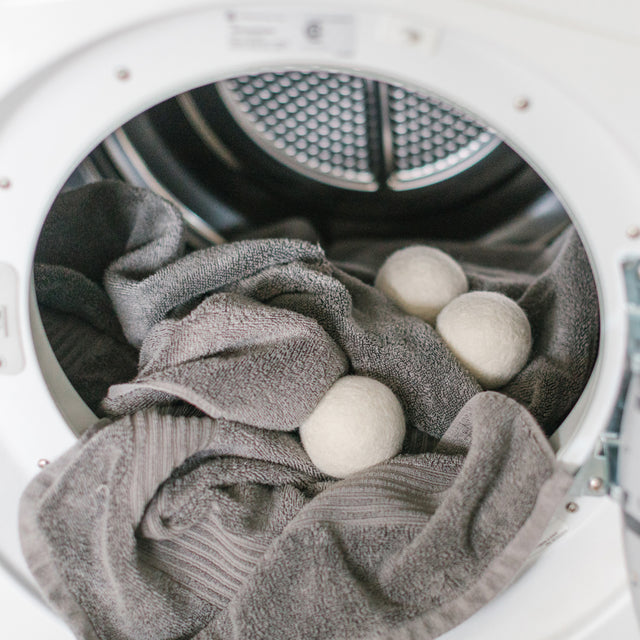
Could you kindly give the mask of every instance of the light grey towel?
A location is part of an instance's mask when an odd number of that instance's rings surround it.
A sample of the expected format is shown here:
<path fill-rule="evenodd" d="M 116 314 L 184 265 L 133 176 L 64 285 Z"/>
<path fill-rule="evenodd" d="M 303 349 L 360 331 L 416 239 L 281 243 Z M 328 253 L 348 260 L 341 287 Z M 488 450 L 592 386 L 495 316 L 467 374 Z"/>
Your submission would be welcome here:
<path fill-rule="evenodd" d="M 200 640 L 219 638 L 291 639 L 304 638 L 308 640 L 378 638 L 401 640 L 434 638 L 467 618 L 508 584 L 539 540 L 542 529 L 571 482 L 569 476 L 556 469 L 553 453 L 535 421 L 519 404 L 497 393 L 487 392 L 476 395 L 460 412 L 434 454 L 398 457 L 332 485 L 306 506 L 271 545 L 252 576 L 212 627 L 196 637 Z"/>
<path fill-rule="evenodd" d="M 48 598 L 79 636 L 88 640 L 271 639 L 433 638 L 469 616 L 509 583 L 533 548 L 571 479 L 555 467 L 554 455 L 535 421 L 519 404 L 495 392 L 477 394 L 462 410 L 435 453 L 402 456 L 342 481 L 328 482 L 313 467 L 293 434 L 258 429 L 207 417 L 179 417 L 154 409 L 93 428 L 74 448 L 35 477 L 22 498 L 20 520 L 26 559 Z"/>
<path fill-rule="evenodd" d="M 53 606 L 59 610 L 80 638 L 155 640 L 191 637 L 217 614 L 248 576 L 272 538 L 277 535 L 315 491 L 314 484 L 320 477 L 294 436 L 203 417 L 176 416 L 153 409 L 110 424 L 101 423 L 87 432 L 75 447 L 45 469 L 31 484 L 23 496 L 20 518 L 23 547 L 31 569 Z"/>

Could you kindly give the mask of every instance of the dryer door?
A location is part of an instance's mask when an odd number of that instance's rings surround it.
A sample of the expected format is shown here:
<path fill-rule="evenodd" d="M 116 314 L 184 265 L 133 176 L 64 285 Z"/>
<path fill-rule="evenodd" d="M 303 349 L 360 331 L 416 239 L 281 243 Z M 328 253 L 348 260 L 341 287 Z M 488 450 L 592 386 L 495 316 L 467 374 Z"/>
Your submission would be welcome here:
<path fill-rule="evenodd" d="M 625 546 L 630 584 L 637 617 L 640 617 L 640 465 L 638 461 L 640 457 L 640 260 L 631 260 L 624 264 L 629 310 L 628 343 L 628 356 L 629 380 L 620 427 L 620 432 L 617 481 L 623 490 L 623 509 Z"/>

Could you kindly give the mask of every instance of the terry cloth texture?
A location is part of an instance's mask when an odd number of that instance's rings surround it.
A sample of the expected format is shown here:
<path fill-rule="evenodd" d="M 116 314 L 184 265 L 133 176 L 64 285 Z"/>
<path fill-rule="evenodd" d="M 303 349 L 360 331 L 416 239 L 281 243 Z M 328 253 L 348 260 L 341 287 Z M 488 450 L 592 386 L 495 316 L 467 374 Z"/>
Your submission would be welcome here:
<path fill-rule="evenodd" d="M 461 242 L 431 242 L 460 262 L 467 275 L 470 291 L 482 290 L 499 292 L 515 300 L 526 313 L 532 329 L 533 348 L 527 365 L 500 391 L 518 401 L 528 409 L 548 434 L 552 434 L 574 405 L 589 379 L 597 355 L 599 339 L 599 313 L 596 287 L 586 253 L 574 228 L 569 228 L 544 250 L 527 246 L 487 247 Z M 331 248 L 328 255 L 346 270 L 357 275 L 364 281 L 372 284 L 377 270 L 391 253 L 416 241 L 370 241 L 345 241 Z"/>
<path fill-rule="evenodd" d="M 142 356 L 152 350 L 146 344 L 157 340 L 157 333 L 168 332 L 166 316 L 175 309 L 187 310 L 206 293 L 207 299 L 189 313 L 180 327 L 174 326 L 177 333 L 187 330 L 201 310 L 200 305 L 220 306 L 219 297 L 239 296 L 290 314 L 318 324 L 347 358 L 350 372 L 374 378 L 390 387 L 401 401 L 409 423 L 422 432 L 438 437 L 442 435 L 465 402 L 480 390 L 479 385 L 455 358 L 432 328 L 417 318 L 404 314 L 373 288 L 333 267 L 319 247 L 298 241 L 282 240 L 249 240 L 191 253 L 146 277 L 137 278 L 137 256 L 133 253 L 118 260 L 106 272 L 105 283 L 130 342 L 142 345 Z M 182 350 L 168 363 L 166 352 L 160 351 L 147 368 L 145 360 L 138 376 L 131 385 L 112 387 L 104 403 L 106 410 L 121 415 L 129 406 L 138 407 L 138 397 L 147 395 L 145 387 L 167 377 L 176 385 L 186 386 L 179 367 L 170 367 L 190 359 L 195 367 L 203 368 L 207 361 L 195 360 L 189 350 Z M 334 374 L 321 389 L 322 395 L 343 372 L 327 358 L 309 369 L 298 387 L 309 387 L 314 369 Z M 236 335 L 241 321 L 230 318 L 218 322 L 220 329 L 228 322 L 230 337 L 225 329 L 222 339 L 227 340 Z M 259 322 L 245 322 L 246 330 L 261 330 Z M 279 397 L 279 402 L 300 402 L 300 397 Z M 200 385 L 216 386 L 218 379 L 204 379 Z M 204 323 L 215 323 L 215 315 L 205 314 Z M 310 412 L 320 396 L 316 395 L 315 400 L 306 404 Z M 281 343 L 283 352 L 292 350 L 286 341 Z M 259 387 L 254 387 L 257 396 L 266 396 Z M 240 354 L 255 359 L 248 350 Z M 215 389 L 207 388 L 202 393 L 212 394 Z M 251 307 L 244 309 L 247 316 L 251 314 Z M 240 384 L 240 370 L 235 383 Z"/>
<path fill-rule="evenodd" d="M 126 342 L 112 304 L 102 285 L 104 272 L 108 265 L 129 249 L 128 243 L 136 243 L 140 233 L 162 235 L 162 242 L 156 244 L 157 261 L 163 254 L 172 256 L 182 251 L 182 227 L 174 223 L 175 214 L 171 205 L 144 190 L 123 188 L 113 183 L 66 193 L 58 199 L 49 214 L 38 242 L 35 259 L 34 281 L 42 322 L 53 350 L 69 380 L 92 410 L 101 415 L 100 404 L 111 384 L 130 380 L 137 372 L 138 351 Z"/>
<path fill-rule="evenodd" d="M 21 504 L 21 533 L 26 559 L 49 600 L 80 637 L 92 640 L 271 639 L 433 638 L 463 620 L 508 584 L 534 547 L 571 479 L 556 468 L 553 454 L 537 424 L 520 405 L 500 394 L 486 391 L 475 396 L 464 407 L 434 453 L 401 456 L 339 482 L 327 483 L 314 469 L 294 435 L 206 417 L 177 417 L 153 408 L 92 429 L 69 452 L 43 470 L 28 487 Z"/>
<path fill-rule="evenodd" d="M 546 252 L 530 255 L 513 271 L 490 249 L 483 262 L 462 261 L 473 287 L 498 290 L 517 299 L 533 321 L 535 346 L 531 361 L 507 389 L 515 399 L 482 390 L 429 325 L 400 311 L 365 280 L 373 271 L 364 254 L 352 268 L 357 251 L 349 247 L 349 264 L 339 269 L 318 246 L 300 240 L 259 238 L 188 252 L 179 214 L 170 204 L 142 190 L 109 181 L 60 196 L 46 225 L 37 251 L 36 287 L 47 331 L 67 344 L 79 326 L 87 333 L 68 364 L 65 350 L 57 355 L 73 384 L 84 389 L 96 409 L 100 392 L 110 385 L 101 407 L 110 417 L 89 430 L 72 450 L 43 470 L 26 489 L 21 506 L 21 533 L 25 555 L 46 596 L 81 638 L 119 639 L 392 638 L 435 637 L 470 615 L 509 583 L 536 544 L 570 480 L 557 466 L 541 429 L 524 404 L 544 416 L 551 431 L 579 396 L 596 354 L 598 323 L 591 272 L 577 237 L 570 231 Z M 375 377 L 395 391 L 405 411 L 409 431 L 402 456 L 339 482 L 319 474 L 301 447 L 296 429 L 335 380 L 348 373 Z M 367 254 L 384 260 L 386 246 L 371 244 Z M 84 371 L 101 361 L 102 373 Z"/>

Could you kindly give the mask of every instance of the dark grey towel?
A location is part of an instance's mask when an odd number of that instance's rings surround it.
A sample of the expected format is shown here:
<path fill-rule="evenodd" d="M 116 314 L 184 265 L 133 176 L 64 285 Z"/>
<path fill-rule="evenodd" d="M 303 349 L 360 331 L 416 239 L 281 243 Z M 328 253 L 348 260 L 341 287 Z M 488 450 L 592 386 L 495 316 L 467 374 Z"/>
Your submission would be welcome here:
<path fill-rule="evenodd" d="M 46 334 L 65 374 L 87 404 L 98 415 L 102 414 L 101 402 L 111 384 L 128 381 L 137 374 L 137 349 L 125 341 L 120 324 L 102 284 L 105 269 L 122 254 L 140 247 L 139 237 L 158 236 L 152 247 L 155 265 L 182 254 L 184 250 L 183 227 L 180 215 L 172 205 L 146 190 L 131 188 L 122 183 L 109 181 L 66 193 L 58 198 L 48 215 L 37 245 L 35 258 L 34 279 L 39 308 Z"/>
<path fill-rule="evenodd" d="M 175 640 L 189 638 L 225 640 L 270 639 L 432 638 L 469 616 L 509 583 L 536 544 L 571 479 L 555 468 L 554 455 L 536 423 L 520 405 L 494 391 L 476 395 L 462 410 L 435 453 L 402 456 L 339 482 L 328 483 L 315 471 L 294 435 L 203 417 L 177 417 L 159 410 L 145 411 L 90 430 L 71 451 L 42 471 L 29 486 L 21 503 L 21 535 L 27 561 L 48 598 L 81 638 L 108 640 Z"/>
<path fill-rule="evenodd" d="M 128 380 L 137 374 L 138 351 L 126 342 L 109 298 L 101 287 L 80 272 L 64 266 L 38 263 L 34 268 L 34 281 L 42 322 L 53 351 L 67 377 L 88 406 L 99 415 L 104 415 L 100 405 L 110 386 L 116 382 Z"/>

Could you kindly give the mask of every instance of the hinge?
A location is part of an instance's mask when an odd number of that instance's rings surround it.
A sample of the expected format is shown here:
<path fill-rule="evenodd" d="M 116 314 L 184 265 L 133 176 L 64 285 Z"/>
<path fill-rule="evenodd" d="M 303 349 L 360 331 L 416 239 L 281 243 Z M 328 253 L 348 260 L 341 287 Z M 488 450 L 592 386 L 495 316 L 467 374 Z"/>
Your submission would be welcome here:
<path fill-rule="evenodd" d="M 599 443 L 592 458 L 583 465 L 576 476 L 572 492 L 573 495 L 609 495 L 622 504 L 625 499 L 625 493 L 619 482 L 619 468 L 620 434 L 625 418 L 625 409 L 630 387 L 631 380 L 640 377 L 640 260 L 630 260 L 622 264 L 627 297 L 628 327 L 627 362 L 616 405 L 606 430 L 601 434 Z M 626 422 L 630 421 L 630 416 L 626 415 Z"/>

